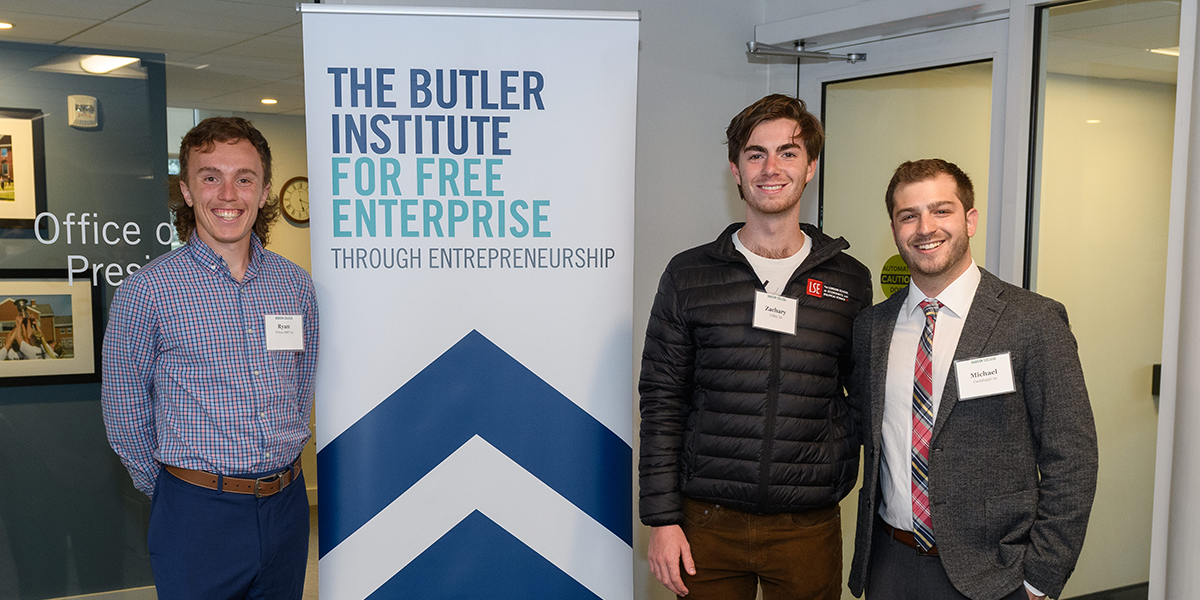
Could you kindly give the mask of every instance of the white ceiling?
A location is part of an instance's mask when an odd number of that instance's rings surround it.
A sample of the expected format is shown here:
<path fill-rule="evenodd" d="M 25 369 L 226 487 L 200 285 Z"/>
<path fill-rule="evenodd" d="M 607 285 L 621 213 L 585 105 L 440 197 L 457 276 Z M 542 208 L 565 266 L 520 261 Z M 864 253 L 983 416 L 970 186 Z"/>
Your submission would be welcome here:
<path fill-rule="evenodd" d="M 174 107 L 303 115 L 304 109 L 301 27 L 295 0 L 0 0 L 0 20 L 14 24 L 14 28 L 0 31 L 0 40 L 110 49 L 160 52 L 166 55 L 167 105 Z M 1175 58 L 1149 54 L 1145 48 L 1178 45 L 1178 0 L 1103 0 L 1054 9 L 1051 31 L 1052 47 L 1047 66 L 1050 72 L 1167 82 L 1174 82 Z M 264 96 L 279 100 L 274 106 L 260 104 Z"/>
<path fill-rule="evenodd" d="M 1046 58 L 1048 72 L 1103 78 L 1136 80 L 1175 84 L 1178 58 L 1149 52 L 1153 48 L 1166 48 L 1179 46 L 1180 6 L 1179 0 L 1098 0 L 1049 8 L 1049 47 Z"/>
<path fill-rule="evenodd" d="M 160 52 L 166 54 L 167 106 L 231 111 L 246 111 L 300 115 L 304 113 L 301 29 L 297 0 L 0 0 L 0 21 L 12 23 L 14 28 L 0 31 L 0 40 L 147 52 Z M 278 104 L 271 106 L 261 104 L 262 97 L 277 98 Z"/>

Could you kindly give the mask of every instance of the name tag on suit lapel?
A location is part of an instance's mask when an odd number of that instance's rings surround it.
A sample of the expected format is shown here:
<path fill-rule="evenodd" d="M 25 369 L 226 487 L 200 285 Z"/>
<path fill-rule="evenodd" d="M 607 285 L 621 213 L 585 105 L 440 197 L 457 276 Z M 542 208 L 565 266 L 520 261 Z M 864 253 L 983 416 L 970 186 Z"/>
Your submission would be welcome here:
<path fill-rule="evenodd" d="M 960 360 L 954 362 L 959 392 L 959 400 L 966 400 L 995 395 L 1014 392 L 1015 388 L 1010 353 L 1006 352 L 990 356 Z"/>

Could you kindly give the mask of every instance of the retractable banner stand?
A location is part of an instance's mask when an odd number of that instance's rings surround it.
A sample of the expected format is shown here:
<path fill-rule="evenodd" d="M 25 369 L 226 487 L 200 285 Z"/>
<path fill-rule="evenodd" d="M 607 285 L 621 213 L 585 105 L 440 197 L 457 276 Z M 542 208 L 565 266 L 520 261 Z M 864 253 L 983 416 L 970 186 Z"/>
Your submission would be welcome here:
<path fill-rule="evenodd" d="M 321 347 L 316 392 L 321 596 L 336 599 L 393 598 L 632 599 L 632 456 L 631 365 L 637 13 L 461 9 L 302 4 L 313 270 L 321 312 Z"/>

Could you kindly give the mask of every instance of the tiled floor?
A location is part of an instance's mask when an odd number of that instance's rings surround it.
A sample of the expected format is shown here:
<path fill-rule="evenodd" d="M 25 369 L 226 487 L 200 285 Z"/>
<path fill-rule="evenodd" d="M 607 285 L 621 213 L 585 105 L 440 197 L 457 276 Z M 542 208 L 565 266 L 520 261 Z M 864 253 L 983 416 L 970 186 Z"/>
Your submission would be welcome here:
<path fill-rule="evenodd" d="M 1086 595 L 1082 596 L 1077 596 L 1066 600 L 1146 600 L 1148 597 L 1148 583 L 1143 583 Z"/>

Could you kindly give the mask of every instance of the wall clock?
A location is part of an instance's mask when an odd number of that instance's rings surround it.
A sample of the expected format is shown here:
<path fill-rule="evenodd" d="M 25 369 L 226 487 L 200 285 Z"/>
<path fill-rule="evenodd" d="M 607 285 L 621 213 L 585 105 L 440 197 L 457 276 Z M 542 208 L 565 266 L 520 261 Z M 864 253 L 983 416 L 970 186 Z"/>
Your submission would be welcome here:
<path fill-rule="evenodd" d="M 297 223 L 307 223 L 309 219 L 309 198 L 307 177 L 300 176 L 289 179 L 282 187 L 279 195 L 281 207 L 285 216 L 290 220 Z"/>

